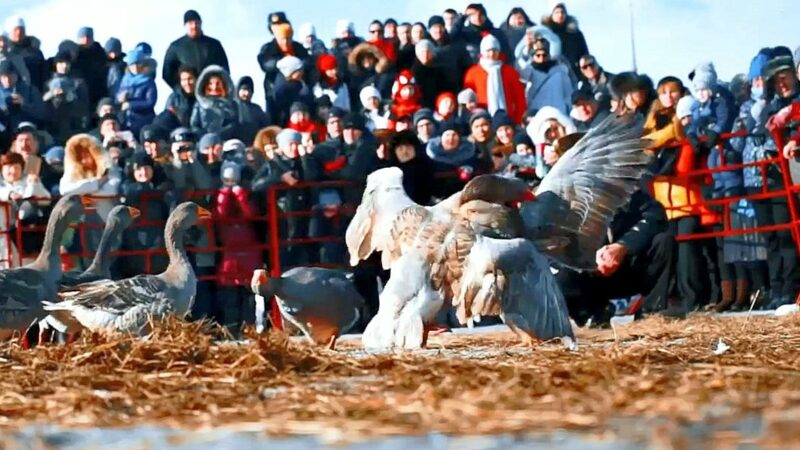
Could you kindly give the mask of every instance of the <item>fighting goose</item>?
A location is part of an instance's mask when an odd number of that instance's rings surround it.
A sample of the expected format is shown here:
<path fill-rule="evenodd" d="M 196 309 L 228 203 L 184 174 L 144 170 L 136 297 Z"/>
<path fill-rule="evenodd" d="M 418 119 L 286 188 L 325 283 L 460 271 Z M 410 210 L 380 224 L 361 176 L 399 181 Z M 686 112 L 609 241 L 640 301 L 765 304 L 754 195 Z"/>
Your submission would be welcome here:
<path fill-rule="evenodd" d="M 46 318 L 48 325 L 61 332 L 75 332 L 85 328 L 93 331 L 102 330 L 128 332 L 144 334 L 150 317 L 159 318 L 171 313 L 182 317 L 189 312 L 196 293 L 196 278 L 184 249 L 184 236 L 187 230 L 199 220 L 212 217 L 209 211 L 192 202 L 186 202 L 179 205 L 170 215 L 165 226 L 165 242 L 170 265 L 159 275 L 141 275 L 118 281 L 107 280 L 81 284 L 59 293 L 61 301 L 57 303 L 45 303 L 44 309 L 51 314 Z"/>
<path fill-rule="evenodd" d="M 54 206 L 49 218 L 41 251 L 35 261 L 23 267 L 0 272 L 0 339 L 7 339 L 18 331 L 23 332 L 36 320 L 45 315 L 42 309 L 42 301 L 55 299 L 59 280 L 62 275 L 60 252 L 60 243 L 67 228 L 74 222 L 78 221 L 83 212 L 80 196 L 67 196 L 61 198 Z"/>
<path fill-rule="evenodd" d="M 257 298 L 257 302 L 274 296 L 283 318 L 301 330 L 308 340 L 319 345 L 327 345 L 329 349 L 334 349 L 337 338 L 356 324 L 360 319 L 360 310 L 365 304 L 363 297 L 358 293 L 350 279 L 342 271 L 324 268 L 306 267 L 297 267 L 287 271 L 277 278 L 268 278 L 266 270 L 259 269 L 254 271 L 250 287 Z"/>
<path fill-rule="evenodd" d="M 80 273 L 69 272 L 64 274 L 59 285 L 63 287 L 69 287 L 84 283 L 102 280 L 111 279 L 109 254 L 113 248 L 118 246 L 121 239 L 122 232 L 129 227 L 132 222 L 140 215 L 140 211 L 136 208 L 118 205 L 111 210 L 107 218 L 104 230 L 92 262 L 88 268 Z"/>
<path fill-rule="evenodd" d="M 497 239 L 486 236 L 475 221 L 461 214 L 448 221 L 438 220 L 418 221 L 413 236 L 398 252 L 399 240 L 371 248 L 375 250 L 394 251 L 392 274 L 380 297 L 379 310 L 363 334 L 362 343 L 369 348 L 417 348 L 425 345 L 427 334 L 426 327 L 446 301 L 451 301 L 462 324 L 480 320 L 482 315 L 499 315 L 513 331 L 526 340 L 547 340 L 561 336 L 569 346 L 574 338 L 565 301 L 550 268 L 551 258 L 566 266 L 582 269 L 593 269 L 594 254 L 601 244 L 608 225 L 616 211 L 627 202 L 638 187 L 650 157 L 644 151 L 648 142 L 641 139 L 641 125 L 633 116 L 611 117 L 592 130 L 578 143 L 561 157 L 536 191 L 533 200 L 524 202 L 520 211 L 525 238 Z M 374 235 L 393 235 L 377 228 L 386 223 L 397 225 L 410 210 L 421 208 L 412 204 L 399 211 L 380 211 L 386 203 L 374 201 L 377 192 L 396 191 L 395 180 L 380 176 L 365 192 L 362 205 L 366 205 L 361 218 L 355 217 L 348 232 L 354 242 L 374 242 Z M 352 249 L 362 248 L 347 241 L 353 261 Z M 503 184 L 501 179 L 493 179 L 492 184 Z"/>

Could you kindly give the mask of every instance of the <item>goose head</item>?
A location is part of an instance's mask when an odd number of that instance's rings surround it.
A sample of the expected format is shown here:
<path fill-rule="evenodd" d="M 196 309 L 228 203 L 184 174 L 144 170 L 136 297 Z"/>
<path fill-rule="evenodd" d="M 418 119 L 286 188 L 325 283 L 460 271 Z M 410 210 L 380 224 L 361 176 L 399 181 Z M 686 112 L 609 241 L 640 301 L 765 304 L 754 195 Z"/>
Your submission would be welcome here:
<path fill-rule="evenodd" d="M 49 220 L 62 225 L 64 229 L 71 224 L 79 221 L 84 213 L 84 205 L 80 196 L 76 195 L 70 195 L 61 198 L 52 209 Z"/>
<path fill-rule="evenodd" d="M 137 208 L 121 205 L 116 205 L 109 213 L 107 220 L 107 222 L 112 224 L 116 227 L 121 227 L 121 229 L 127 229 L 133 222 L 137 218 L 141 215 L 141 211 Z"/>
<path fill-rule="evenodd" d="M 211 213 L 206 209 L 201 207 L 193 202 L 184 202 L 177 206 L 168 219 L 167 226 L 168 229 L 186 230 L 202 221 L 209 220 L 211 217 Z"/>

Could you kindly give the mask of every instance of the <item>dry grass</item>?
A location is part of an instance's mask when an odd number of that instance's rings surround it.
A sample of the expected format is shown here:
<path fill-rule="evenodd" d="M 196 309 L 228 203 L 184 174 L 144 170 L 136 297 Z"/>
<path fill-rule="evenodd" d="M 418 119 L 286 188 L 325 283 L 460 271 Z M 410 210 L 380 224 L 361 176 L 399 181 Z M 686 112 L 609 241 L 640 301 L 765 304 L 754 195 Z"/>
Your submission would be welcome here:
<path fill-rule="evenodd" d="M 603 430 L 611 418 L 666 417 L 672 424 L 704 420 L 711 405 L 733 417 L 751 413 L 763 416 L 773 443 L 797 442 L 800 405 L 800 318 L 721 319 L 699 316 L 675 323 L 651 318 L 617 330 L 583 331 L 579 336 L 580 351 L 571 352 L 554 343 L 530 348 L 516 342 L 510 333 L 462 336 L 448 334 L 432 338 L 431 350 L 370 356 L 345 343 L 337 353 L 312 347 L 273 332 L 243 344 L 216 344 L 203 324 L 163 323 L 148 341 L 127 337 L 85 336 L 73 345 L 21 350 L 15 343 L 0 344 L 0 427 L 18 427 L 40 422 L 65 425 L 124 426 L 152 423 L 171 426 L 198 427 L 257 422 L 274 434 L 314 433 L 345 440 L 369 436 L 437 432 L 464 434 L 547 430 L 555 427 L 585 430 Z M 720 336 L 732 348 L 718 357 L 713 351 Z"/>

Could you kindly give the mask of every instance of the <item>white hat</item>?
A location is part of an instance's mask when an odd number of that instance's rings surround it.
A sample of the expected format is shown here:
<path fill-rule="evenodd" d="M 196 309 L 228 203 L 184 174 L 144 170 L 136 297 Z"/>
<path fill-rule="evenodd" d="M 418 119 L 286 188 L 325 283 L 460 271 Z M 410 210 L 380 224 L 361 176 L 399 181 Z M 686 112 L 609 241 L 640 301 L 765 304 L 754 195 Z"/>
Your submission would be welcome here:
<path fill-rule="evenodd" d="M 694 97 L 688 95 L 679 99 L 676 106 L 676 115 L 679 120 L 692 115 L 698 104 Z"/>
<path fill-rule="evenodd" d="M 25 23 L 23 18 L 19 16 L 12 16 L 7 18 L 5 22 L 4 29 L 7 33 L 11 33 L 16 27 L 25 28 Z"/>
<path fill-rule="evenodd" d="M 354 32 L 354 26 L 353 22 L 346 19 L 341 19 L 336 22 L 336 32 L 337 36 L 343 34 L 345 31 Z"/>
<path fill-rule="evenodd" d="M 526 127 L 526 131 L 533 142 L 538 145 L 543 144 L 547 142 L 546 136 L 547 132 L 550 127 L 549 120 L 556 120 L 564 127 L 566 134 L 571 134 L 576 132 L 577 128 L 572 120 L 562 112 L 556 108 L 549 106 L 543 106 L 536 114 Z"/>
<path fill-rule="evenodd" d="M 298 58 L 294 56 L 288 55 L 290 56 L 285 56 L 278 61 L 276 66 L 283 76 L 287 78 L 293 73 L 299 70 L 303 70 L 303 65 L 302 61 Z"/>
<path fill-rule="evenodd" d="M 301 25 L 298 29 L 298 34 L 297 34 L 299 38 L 304 39 L 309 36 L 316 36 L 316 30 L 314 26 L 310 22 L 306 22 Z"/>
<path fill-rule="evenodd" d="M 373 97 L 377 97 L 380 101 L 382 97 L 379 91 L 376 87 L 372 85 L 368 85 L 363 88 L 360 92 L 359 96 L 362 106 L 366 106 L 368 99 Z"/>
<path fill-rule="evenodd" d="M 481 40 L 480 45 L 480 50 L 481 54 L 486 54 L 490 50 L 494 50 L 501 51 L 501 45 L 498 39 L 492 35 L 488 34 Z"/>

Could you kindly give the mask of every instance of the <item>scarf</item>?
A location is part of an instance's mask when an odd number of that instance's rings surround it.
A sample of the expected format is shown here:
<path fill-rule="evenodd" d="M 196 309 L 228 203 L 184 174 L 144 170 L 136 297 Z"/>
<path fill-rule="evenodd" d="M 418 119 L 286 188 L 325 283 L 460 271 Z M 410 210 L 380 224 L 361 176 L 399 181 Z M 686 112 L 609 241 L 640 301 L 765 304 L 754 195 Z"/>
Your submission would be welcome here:
<path fill-rule="evenodd" d="M 489 113 L 494 115 L 497 110 L 507 110 L 504 88 L 503 87 L 501 71 L 502 67 L 502 61 L 485 58 L 481 58 L 479 61 L 480 66 L 488 73 L 487 86 L 487 104 Z"/>

